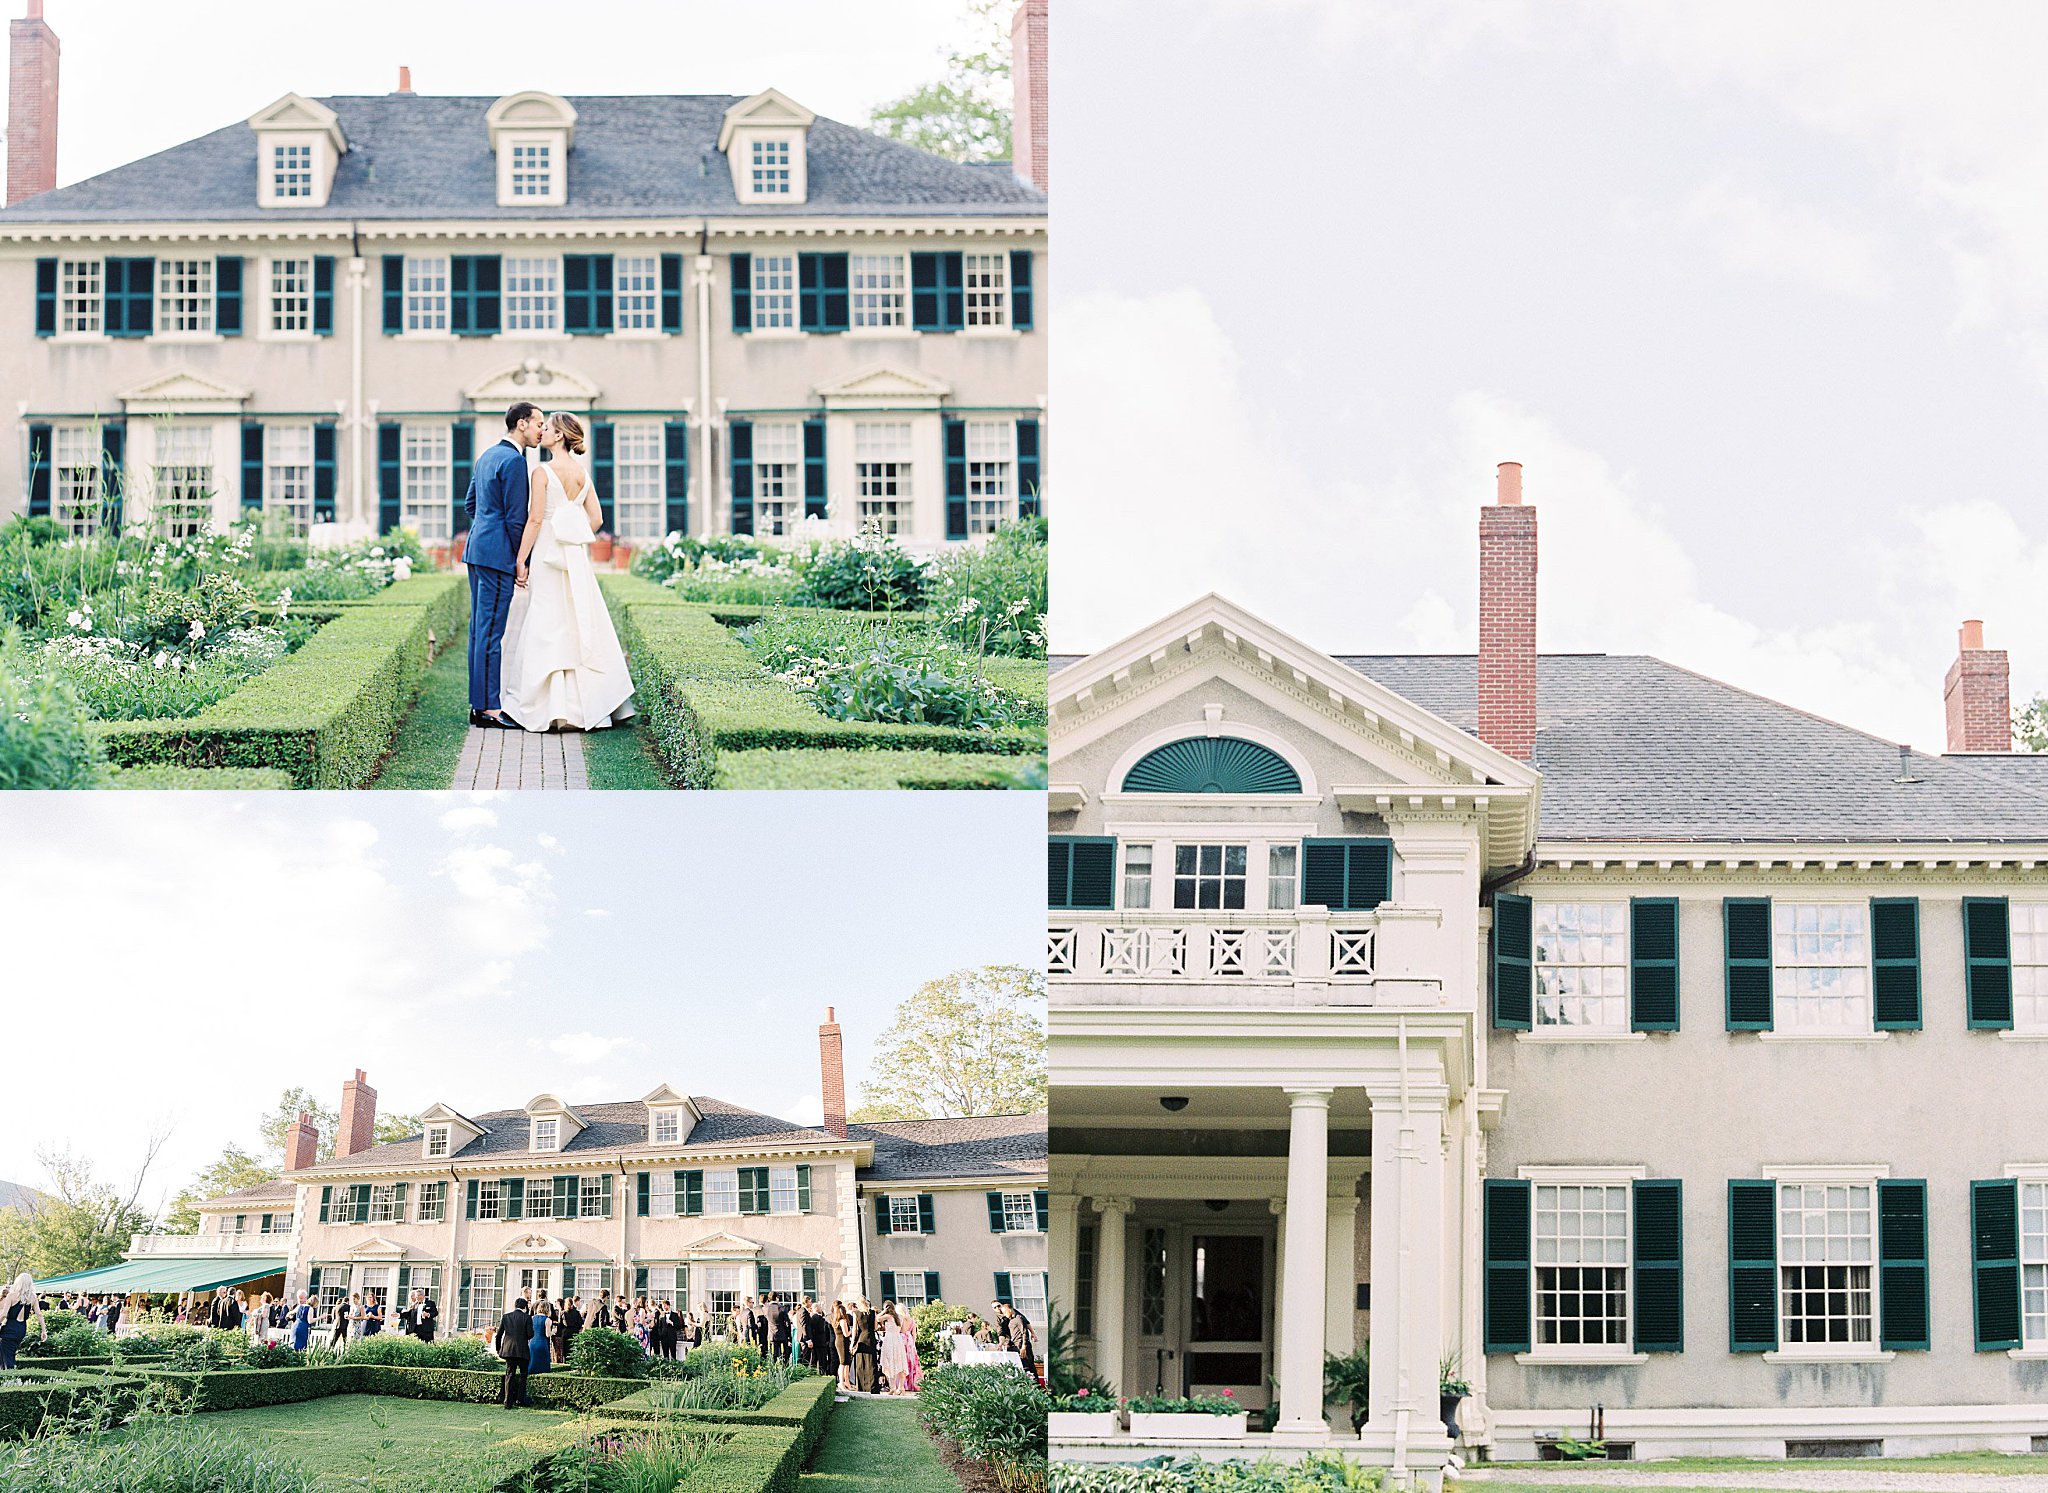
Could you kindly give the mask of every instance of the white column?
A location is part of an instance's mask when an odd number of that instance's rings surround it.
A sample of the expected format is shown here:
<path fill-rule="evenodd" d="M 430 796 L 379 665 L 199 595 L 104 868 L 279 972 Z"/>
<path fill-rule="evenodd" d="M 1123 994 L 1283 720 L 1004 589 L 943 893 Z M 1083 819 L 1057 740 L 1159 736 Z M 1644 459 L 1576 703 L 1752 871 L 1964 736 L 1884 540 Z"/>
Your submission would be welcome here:
<path fill-rule="evenodd" d="M 698 447 L 691 455 L 691 509 L 686 526 L 693 535 L 707 536 L 721 532 L 715 521 L 718 489 L 714 464 L 724 453 L 714 451 L 713 389 L 712 385 L 711 322 L 713 259 L 708 254 L 696 256 L 693 261 L 698 362 L 694 415 Z"/>
<path fill-rule="evenodd" d="M 1415 1082 L 1405 1095 L 1399 1087 L 1371 1090 L 1373 1166 L 1370 1173 L 1373 1304 L 1370 1334 L 1370 1417 L 1361 1434 L 1365 1440 L 1405 1458 L 1447 1445 L 1438 1415 L 1437 1371 L 1446 1340 L 1444 1249 L 1445 1169 L 1442 1141 L 1446 1096 L 1441 1084 Z"/>
<path fill-rule="evenodd" d="M 1284 1362 L 1283 1349 L 1285 1323 L 1287 1238 L 1286 1201 L 1284 1197 L 1268 1199 L 1269 1210 L 1276 1218 L 1276 1242 L 1275 1257 L 1277 1264 L 1274 1289 L 1272 1370 L 1275 1378 Z"/>
<path fill-rule="evenodd" d="M 347 434 L 350 481 L 345 523 L 351 527 L 344 532 L 357 533 L 366 520 L 367 462 L 366 446 L 368 419 L 365 403 L 365 332 L 367 259 L 357 255 L 349 260 L 351 363 L 350 406 L 343 427 Z M 342 507 L 337 501 L 337 519 L 341 519 Z M 374 524 L 368 532 L 375 534 Z"/>
<path fill-rule="evenodd" d="M 1328 1434 L 1323 1412 L 1323 1372 L 1322 1355 L 1328 1212 L 1328 1117 L 1331 1089 L 1289 1089 L 1290 1123 L 1283 1286 L 1284 1302 L 1279 1373 L 1281 1397 L 1277 1436 L 1321 1441 Z"/>
<path fill-rule="evenodd" d="M 1329 1195 L 1325 1347 L 1329 1353 L 1345 1356 L 1353 1351 L 1354 1323 L 1356 1230 L 1359 1206 L 1355 1182 L 1333 1183 Z"/>
<path fill-rule="evenodd" d="M 1092 1363 L 1097 1374 L 1119 1390 L 1124 1389 L 1126 1309 L 1125 1296 L 1126 1266 L 1126 1223 L 1134 1204 L 1127 1198 L 1096 1198 L 1092 1204 L 1101 1217 L 1098 1246 L 1098 1278 L 1094 1304 L 1095 1350 Z"/>
<path fill-rule="evenodd" d="M 1051 1192 L 1049 1199 L 1049 1279 L 1047 1287 L 1049 1302 L 1056 1302 L 1068 1317 L 1070 1330 L 1076 1329 L 1074 1318 L 1077 1295 L 1078 1224 L 1080 1198 L 1074 1194 Z"/>

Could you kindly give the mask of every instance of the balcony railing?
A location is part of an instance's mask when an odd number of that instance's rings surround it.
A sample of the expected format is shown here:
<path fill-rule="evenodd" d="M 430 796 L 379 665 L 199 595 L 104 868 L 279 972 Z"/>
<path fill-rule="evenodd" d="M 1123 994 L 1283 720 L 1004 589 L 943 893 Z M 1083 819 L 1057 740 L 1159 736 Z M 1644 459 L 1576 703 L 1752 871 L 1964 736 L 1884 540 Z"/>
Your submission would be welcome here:
<path fill-rule="evenodd" d="M 276 1231 L 266 1234 L 252 1230 L 239 1234 L 132 1234 L 128 1253 L 131 1258 L 152 1255 L 182 1257 L 224 1255 L 264 1256 L 288 1252 L 292 1236 L 289 1231 Z"/>
<path fill-rule="evenodd" d="M 1371 981 L 1375 975 L 1379 927 L 1375 914 L 1331 914 L 1314 909 L 1265 913 L 1217 912 L 1198 914 L 1181 911 L 1058 914 L 1048 930 L 1048 969 L 1054 976 L 1121 981 L 1219 981 L 1252 984 L 1309 981 Z"/>

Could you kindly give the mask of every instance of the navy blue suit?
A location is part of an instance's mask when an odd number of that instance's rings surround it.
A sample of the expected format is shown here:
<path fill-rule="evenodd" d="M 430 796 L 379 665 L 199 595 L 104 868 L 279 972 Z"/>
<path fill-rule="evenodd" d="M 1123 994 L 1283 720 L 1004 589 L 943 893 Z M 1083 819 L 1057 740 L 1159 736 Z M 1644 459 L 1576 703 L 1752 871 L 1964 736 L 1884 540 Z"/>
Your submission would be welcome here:
<path fill-rule="evenodd" d="M 518 549 L 528 515 L 530 479 L 523 451 L 508 439 L 491 446 L 476 460 L 464 505 L 470 526 L 464 552 L 472 593 L 469 651 L 470 704 L 473 711 L 500 709 L 502 643 L 513 592 Z"/>

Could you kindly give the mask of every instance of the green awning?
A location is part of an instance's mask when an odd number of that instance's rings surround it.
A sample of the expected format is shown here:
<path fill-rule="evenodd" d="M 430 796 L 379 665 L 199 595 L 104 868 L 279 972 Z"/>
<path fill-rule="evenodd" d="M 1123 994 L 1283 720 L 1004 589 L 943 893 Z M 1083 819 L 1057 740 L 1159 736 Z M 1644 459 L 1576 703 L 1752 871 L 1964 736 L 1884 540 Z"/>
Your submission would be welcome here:
<path fill-rule="evenodd" d="M 190 1258 L 144 1257 L 97 1269 L 36 1281 L 37 1291 L 82 1291 L 90 1294 L 171 1293 L 206 1290 L 282 1274 L 286 1264 L 285 1257 L 242 1256 L 238 1257 Z"/>

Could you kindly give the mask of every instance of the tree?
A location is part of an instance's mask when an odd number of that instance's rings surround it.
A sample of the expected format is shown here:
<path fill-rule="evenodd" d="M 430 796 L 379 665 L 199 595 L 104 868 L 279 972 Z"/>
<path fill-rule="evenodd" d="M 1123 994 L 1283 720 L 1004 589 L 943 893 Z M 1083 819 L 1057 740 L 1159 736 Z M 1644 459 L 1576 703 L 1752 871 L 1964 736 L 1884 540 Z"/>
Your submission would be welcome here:
<path fill-rule="evenodd" d="M 338 1113 L 334 1108 L 322 1105 L 304 1088 L 293 1088 L 284 1092 L 275 1108 L 260 1120 L 259 1130 L 266 1147 L 283 1162 L 287 1132 L 300 1113 L 306 1113 L 318 1128 L 319 1140 L 316 1161 L 333 1159 L 335 1134 L 338 1128 Z"/>
<path fill-rule="evenodd" d="M 373 1142 L 380 1144 L 394 1142 L 420 1135 L 423 1130 L 423 1123 L 418 1115 L 406 1114 L 379 1115 L 376 1121 L 373 1133 Z"/>
<path fill-rule="evenodd" d="M 221 1158 L 201 1171 L 176 1195 L 161 1227 L 165 1233 L 188 1234 L 198 1231 L 199 1221 L 196 1204 L 207 1199 L 277 1179 L 282 1172 L 279 1166 L 262 1162 L 233 1145 L 228 1145 Z"/>
<path fill-rule="evenodd" d="M 870 113 L 870 127 L 877 133 L 954 160 L 972 162 L 1009 159 L 1011 152 L 1011 111 L 1004 92 L 1011 73 L 1009 35 L 1004 23 L 1005 0 L 966 0 L 966 18 L 972 34 L 967 46 L 948 53 L 946 77 L 876 106 Z"/>
<path fill-rule="evenodd" d="M 2025 751 L 2037 753 L 2048 752 L 2048 696 L 2037 696 L 2014 715 L 2014 732 L 2017 744 Z"/>
<path fill-rule="evenodd" d="M 32 1211 L 0 1210 L 0 1270 L 10 1277 L 24 1268 L 40 1279 L 103 1267 L 124 1260 L 132 1235 L 149 1231 L 153 1219 L 138 1201 L 150 1169 L 163 1142 L 163 1135 L 154 1135 L 148 1140 L 141 1164 L 125 1193 L 111 1184 L 95 1181 L 89 1164 L 62 1151 L 37 1153 L 49 1180 L 44 1203 Z"/>
<path fill-rule="evenodd" d="M 872 1076 L 863 1089 L 857 1120 L 909 1119 L 1037 1112 L 1047 1105 L 1045 974 L 1015 966 L 1000 965 L 958 971 L 924 984 L 898 1007 L 894 1023 L 878 1040 Z"/>

